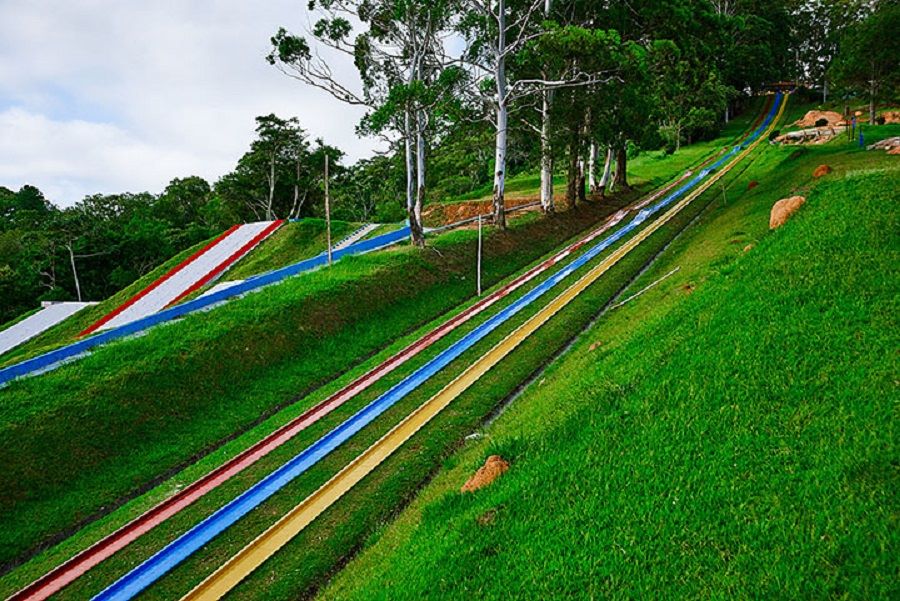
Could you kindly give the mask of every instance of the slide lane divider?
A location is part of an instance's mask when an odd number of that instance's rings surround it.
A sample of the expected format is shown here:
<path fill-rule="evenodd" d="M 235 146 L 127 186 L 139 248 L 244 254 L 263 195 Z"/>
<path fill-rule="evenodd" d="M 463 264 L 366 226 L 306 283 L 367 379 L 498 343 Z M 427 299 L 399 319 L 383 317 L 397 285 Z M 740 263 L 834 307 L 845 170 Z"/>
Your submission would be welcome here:
<path fill-rule="evenodd" d="M 38 356 L 0 369 L 0 387 L 18 377 L 51 369 L 66 361 L 72 360 L 98 346 L 145 330 L 152 327 L 209 307 L 235 297 L 281 281 L 289 277 L 326 265 L 328 257 L 321 255 L 251 278 L 227 288 L 171 307 L 121 326 L 107 330 Z M 335 260 L 351 255 L 368 253 L 404 241 L 409 235 L 409 227 L 402 228 L 359 242 L 332 254 Z"/>
<path fill-rule="evenodd" d="M 77 335 L 82 338 L 92 333 L 130 307 L 197 259 L 237 230 L 241 225 L 237 223 L 195 252 L 123 303 L 81 332 Z"/>
<path fill-rule="evenodd" d="M 246 469 L 349 400 L 457 328 L 560 262 L 619 223 L 628 211 L 628 206 L 605 219 L 602 224 L 590 233 L 443 323 L 349 384 L 240 453 L 133 520 L 47 573 L 10 597 L 9 601 L 42 600 L 59 591 L 92 568 L 177 513 L 201 498 L 229 479 Z M 686 178 L 687 173 L 649 196 L 644 201 L 657 199 Z"/>
<path fill-rule="evenodd" d="M 720 171 L 621 246 L 474 362 L 440 391 L 416 409 L 318 489 L 246 546 L 185 596 L 181 601 L 210 601 L 220 599 L 286 544 L 374 469 L 492 368 L 638 245 L 669 221 L 685 207 L 711 187 L 754 148 L 753 144 L 736 157 L 732 163 Z"/>
<path fill-rule="evenodd" d="M 240 495 L 209 516 L 95 596 L 95 600 L 118 600 L 131 599 L 315 464 L 475 344 L 581 267 L 638 227 L 647 217 L 676 200 L 686 191 L 700 182 L 722 162 L 743 147 L 737 146 L 711 167 L 703 170 L 687 183 L 649 208 L 643 210 L 628 224 L 601 241 L 556 273 L 453 344 L 353 415 Z"/>

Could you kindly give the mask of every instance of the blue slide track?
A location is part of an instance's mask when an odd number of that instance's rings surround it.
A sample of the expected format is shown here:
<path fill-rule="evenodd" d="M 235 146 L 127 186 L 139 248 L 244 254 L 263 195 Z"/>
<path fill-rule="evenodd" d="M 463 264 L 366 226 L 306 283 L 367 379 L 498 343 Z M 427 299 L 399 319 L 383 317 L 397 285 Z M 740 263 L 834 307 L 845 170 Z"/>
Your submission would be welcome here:
<path fill-rule="evenodd" d="M 15 378 L 48 370 L 64 362 L 70 361 L 92 349 L 105 343 L 143 331 L 157 325 L 212 306 L 232 298 L 327 264 L 327 254 L 323 253 L 312 258 L 269 272 L 252 277 L 238 284 L 208 295 L 180 304 L 113 329 L 109 330 L 13 365 L 0 369 L 0 387 Z M 409 227 L 405 226 L 398 229 L 367 240 L 364 240 L 332 253 L 333 262 L 345 256 L 370 252 L 396 243 L 408 237 L 410 233 Z"/>
<path fill-rule="evenodd" d="M 94 601 L 123 601 L 134 597 L 307 470 L 459 356 L 493 331 L 615 243 L 633 231 L 650 216 L 671 204 L 761 135 L 775 115 L 783 96 L 778 94 L 772 108 L 759 128 L 740 145 L 734 147 L 714 164 L 703 170 L 681 187 L 656 203 L 642 210 L 626 225 L 592 247 L 581 256 L 473 330 L 305 449 L 237 497 L 186 532 L 94 597 Z"/>

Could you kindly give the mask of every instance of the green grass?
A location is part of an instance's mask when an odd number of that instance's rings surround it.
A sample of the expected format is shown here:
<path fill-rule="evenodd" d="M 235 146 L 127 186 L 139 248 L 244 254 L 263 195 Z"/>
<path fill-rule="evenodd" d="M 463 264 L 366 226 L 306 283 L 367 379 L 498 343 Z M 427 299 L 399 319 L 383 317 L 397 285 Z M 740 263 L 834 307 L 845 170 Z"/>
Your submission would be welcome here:
<path fill-rule="evenodd" d="M 604 317 L 478 440 L 467 444 L 397 520 L 370 535 L 364 549 L 320 595 L 327 599 L 512 598 L 895 598 L 900 592 L 896 578 L 900 564 L 897 405 L 898 216 L 892 192 L 899 173 L 897 158 L 834 143 L 806 149 L 767 147 L 747 170 L 729 179 L 725 200 L 718 198 L 694 228 L 676 242 L 628 292 L 635 292 L 677 266 L 680 271 L 638 298 Z M 512 469 L 489 489 L 465 496 L 457 491 L 471 472 L 494 452 L 512 460 Z M 779 231 L 767 232 L 768 211 L 774 201 L 794 193 L 807 194 L 809 203 Z M 811 172 L 823 162 L 836 172 L 813 183 Z M 760 184 L 747 193 L 750 180 Z"/>
<path fill-rule="evenodd" d="M 418 437 L 416 442 L 397 453 L 377 476 L 349 494 L 339 507 L 297 539 L 286 553 L 274 559 L 266 570 L 254 576 L 240 589 L 238 597 L 253 597 L 262 582 L 268 586 L 272 573 L 290 573 L 297 576 L 280 582 L 266 591 L 270 598 L 293 598 L 321 582 L 323 577 L 389 516 L 397 504 L 402 502 L 466 433 L 471 431 L 493 407 L 570 336 L 587 322 L 601 304 L 607 301 L 677 230 L 703 209 L 704 203 L 696 203 L 619 264 L 607 277 L 523 346 L 508 361 L 500 377 L 491 377 L 488 387 L 469 393 Z M 253 514 L 149 591 L 148 598 L 170 598 L 183 592 L 201 577 L 321 483 L 409 411 L 432 394 L 465 365 L 538 308 L 533 307 L 472 350 L 366 430 Z M 160 530 L 103 566 L 69 591 L 65 597 L 79 598 L 91 595 L 172 538 L 303 447 L 439 350 L 435 348 L 328 418 L 273 455 Z M 465 240 L 471 245 L 474 234 L 471 230 L 450 233 L 437 244 L 442 253 Z M 517 227 L 543 222 L 534 215 L 526 215 Z M 371 498 L 378 498 L 378 509 L 373 512 Z M 450 338 L 462 336 L 474 323 Z M 37 573 L 39 561 L 27 567 Z"/>
<path fill-rule="evenodd" d="M 301 221 L 286 223 L 267 240 L 238 262 L 224 276 L 230 280 L 243 279 L 264 272 L 280 268 L 317 255 L 325 251 L 327 245 L 324 219 L 306 218 Z M 341 221 L 332 221 L 332 239 L 334 245 L 358 228 L 360 224 Z"/>
<path fill-rule="evenodd" d="M 14 382 L 0 392 L 0 459 L 5 467 L 0 478 L 0 546 L 4 563 L 140 490 L 197 455 L 203 454 L 233 433 L 248 429 L 254 421 L 340 374 L 393 341 L 400 334 L 424 323 L 473 295 L 474 244 L 469 232 L 453 232 L 436 239 L 432 250 L 404 249 L 345 259 L 330 270 L 319 270 L 206 313 L 196 314 L 141 336 L 104 346 L 85 359 L 42 376 Z M 589 206 L 556 219 L 520 221 L 508 232 L 488 232 L 483 275 L 487 286 L 508 276 L 613 209 L 609 207 Z"/>

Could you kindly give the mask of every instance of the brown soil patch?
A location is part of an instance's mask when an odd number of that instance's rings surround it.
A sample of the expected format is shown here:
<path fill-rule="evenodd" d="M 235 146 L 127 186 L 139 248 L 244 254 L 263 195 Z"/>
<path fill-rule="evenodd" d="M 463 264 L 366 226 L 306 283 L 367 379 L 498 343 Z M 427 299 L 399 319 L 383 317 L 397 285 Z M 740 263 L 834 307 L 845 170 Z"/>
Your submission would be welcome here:
<path fill-rule="evenodd" d="M 509 463 L 498 455 L 493 455 L 488 457 L 484 465 L 476 471 L 474 475 L 461 487 L 460 492 L 473 492 L 490 484 L 509 469 Z"/>
<path fill-rule="evenodd" d="M 886 111 L 880 115 L 885 118 L 885 124 L 889 124 L 900 123 L 900 111 Z"/>
<path fill-rule="evenodd" d="M 695 290 L 695 286 L 694 285 L 689 283 L 690 284 L 685 284 L 682 288 L 683 291 L 687 294 L 691 294 Z"/>
<path fill-rule="evenodd" d="M 490 509 L 485 512 L 476 518 L 477 523 L 481 526 L 489 526 L 495 522 L 497 513 L 496 509 Z"/>
<path fill-rule="evenodd" d="M 757 180 L 756 182 L 755 180 L 749 182 L 747 188 L 748 191 L 753 189 L 759 185 Z"/>
<path fill-rule="evenodd" d="M 825 111 L 811 110 L 806 113 L 804 117 L 794 123 L 796 125 L 802 127 L 815 127 L 818 120 L 823 119 L 827 120 L 827 125 L 830 126 L 837 125 L 843 121 L 843 116 L 837 112 L 831 111 Z"/>
<path fill-rule="evenodd" d="M 592 343 L 589 348 L 589 351 L 593 351 L 600 347 L 602 344 L 602 343 L 598 341 L 593 343 Z"/>
<path fill-rule="evenodd" d="M 770 215 L 770 229 L 776 229 L 785 223 L 791 215 L 793 215 L 805 202 L 805 197 L 801 196 L 795 196 L 777 201 L 772 207 Z"/>
<path fill-rule="evenodd" d="M 822 164 L 817 167 L 812 174 L 813 178 L 819 178 L 832 172 L 832 168 L 828 165 Z"/>
<path fill-rule="evenodd" d="M 488 219 L 492 214 L 492 200 L 473 200 L 454 203 L 436 203 L 426 206 L 423 212 L 423 222 L 429 227 L 439 227 L 481 215 Z M 540 200 L 539 196 L 523 196 L 514 198 L 506 197 L 505 204 L 507 210 Z M 554 197 L 555 205 L 560 206 L 560 198 Z M 533 210 L 541 210 L 538 205 Z"/>
<path fill-rule="evenodd" d="M 754 248 L 754 244 L 752 243 L 749 244 L 748 244 L 743 248 L 743 252 L 747 252 L 753 249 Z"/>
<path fill-rule="evenodd" d="M 900 146 L 897 146 L 887 151 L 887 154 L 892 155 L 900 155 Z"/>

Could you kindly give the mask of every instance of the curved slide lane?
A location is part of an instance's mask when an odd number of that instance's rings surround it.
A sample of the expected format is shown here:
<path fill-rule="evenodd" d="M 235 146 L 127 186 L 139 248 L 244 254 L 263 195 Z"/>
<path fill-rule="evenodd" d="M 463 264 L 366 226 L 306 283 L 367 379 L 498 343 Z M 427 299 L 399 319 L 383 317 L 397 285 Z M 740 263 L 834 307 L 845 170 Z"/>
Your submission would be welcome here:
<path fill-rule="evenodd" d="M 718 174 L 703 182 L 734 157 L 732 165 L 737 164 L 755 146 L 754 142 L 767 129 L 782 105 L 782 96 L 778 95 L 763 123 L 746 140 L 665 197 L 639 212 L 629 223 L 597 243 L 576 259 L 443 351 L 318 440 L 125 575 L 96 596 L 96 600 L 118 600 L 131 599 L 299 476 L 467 350 L 611 246 L 639 228 L 649 217 L 668 207 L 695 187 L 699 189 L 677 204 L 644 231 L 656 229 L 722 176 Z M 198 587 L 200 596 L 206 597 L 204 591 L 211 591 L 210 598 L 216 598 L 228 590 L 254 568 L 259 555 L 248 564 L 244 564 L 240 554 L 235 559 L 242 567 L 236 570 L 230 569 L 231 562 Z M 293 536 L 290 528 L 277 531 L 274 538 L 281 543 L 265 548 L 272 553 Z M 621 247 L 629 250 L 647 236 L 640 234 Z M 625 254 L 620 249 L 610 256 L 619 258 Z M 608 259 L 584 277 L 591 275 L 600 267 L 608 263 Z M 376 466 L 365 463 L 369 472 Z"/>

